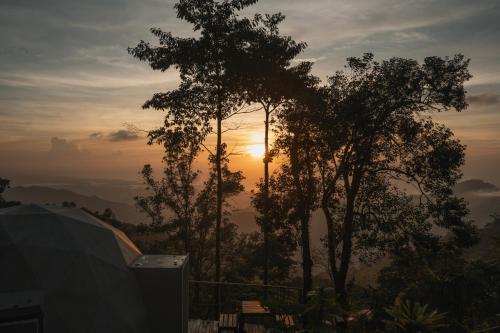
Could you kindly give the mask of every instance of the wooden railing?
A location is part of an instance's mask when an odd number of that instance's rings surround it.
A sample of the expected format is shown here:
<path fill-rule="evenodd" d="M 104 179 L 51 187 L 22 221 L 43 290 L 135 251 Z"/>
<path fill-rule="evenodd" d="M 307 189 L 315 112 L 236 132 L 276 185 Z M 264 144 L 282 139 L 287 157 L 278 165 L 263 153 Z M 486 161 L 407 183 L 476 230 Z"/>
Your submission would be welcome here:
<path fill-rule="evenodd" d="M 237 313 L 242 300 L 259 300 L 279 304 L 300 304 L 302 301 L 302 289 L 298 287 L 279 285 L 268 285 L 248 283 L 218 282 L 189 280 L 189 285 L 190 301 L 189 299 L 190 315 L 191 318 L 211 319 L 217 319 L 219 313 L 223 312 L 228 313 Z"/>

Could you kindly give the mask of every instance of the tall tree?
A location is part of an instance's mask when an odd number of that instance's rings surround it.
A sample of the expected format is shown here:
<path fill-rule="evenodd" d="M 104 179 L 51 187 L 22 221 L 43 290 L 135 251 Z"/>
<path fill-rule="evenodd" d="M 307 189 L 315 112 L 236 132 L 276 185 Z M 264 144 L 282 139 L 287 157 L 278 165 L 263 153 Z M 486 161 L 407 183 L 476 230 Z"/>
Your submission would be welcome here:
<path fill-rule="evenodd" d="M 256 217 L 256 221 L 261 227 L 261 232 L 256 235 L 252 235 L 260 248 L 254 250 L 254 267 L 262 268 L 262 272 L 267 273 L 269 283 L 278 282 L 283 283 L 283 281 L 289 278 L 291 269 L 295 262 L 294 258 L 297 248 L 295 221 L 290 219 L 290 210 L 293 209 L 295 203 L 291 195 L 289 195 L 289 188 L 283 185 L 280 174 L 275 174 L 270 176 L 269 181 L 269 191 L 265 192 L 265 183 L 262 179 L 258 184 L 258 191 L 252 196 L 252 204 L 261 215 Z M 263 211 L 268 213 L 267 217 L 270 228 L 267 234 L 263 233 L 264 218 Z M 263 274 L 259 274 L 261 279 Z"/>
<path fill-rule="evenodd" d="M 464 148 L 449 129 L 433 122 L 430 116 L 431 111 L 460 110 L 467 108 L 463 83 L 471 77 L 467 69 L 469 61 L 460 55 L 450 58 L 428 57 L 422 65 L 414 60 L 395 58 L 380 63 L 373 60 L 373 55 L 366 54 L 361 58 L 349 58 L 346 71 L 338 72 L 329 79 L 329 85 L 326 90 L 326 107 L 315 114 L 316 129 L 318 146 L 322 147 L 320 168 L 322 196 L 321 205 L 327 222 L 329 259 L 336 290 L 341 299 L 346 297 L 346 281 L 353 252 L 369 238 L 382 244 L 385 237 L 416 224 L 429 229 L 428 221 L 433 221 L 439 226 L 454 230 L 468 230 L 459 201 L 453 197 L 452 188 L 461 175 L 460 168 L 464 161 Z M 410 198 L 404 193 L 399 193 L 395 186 L 398 182 L 411 184 L 418 190 L 419 196 Z M 400 213 L 409 211 L 400 208 L 416 205 L 420 216 Z M 386 246 L 391 239 L 385 239 Z"/>
<path fill-rule="evenodd" d="M 222 222 L 223 198 L 222 199 L 223 183 L 222 156 L 223 146 L 222 135 L 224 131 L 222 122 L 240 111 L 243 104 L 241 78 L 244 50 L 248 45 L 248 39 L 252 37 L 251 31 L 255 28 L 250 19 L 238 17 L 237 13 L 246 7 L 257 2 L 257 0 L 234 0 L 219 2 L 215 0 L 180 0 L 175 6 L 179 18 L 193 25 L 193 30 L 197 33 L 197 37 L 173 37 L 171 33 L 155 28 L 150 31 L 159 39 L 159 45 L 155 46 L 142 41 L 135 47 L 128 50 L 131 54 L 141 60 L 148 62 L 153 69 L 164 71 L 172 67 L 178 69 L 182 83 L 177 89 L 166 93 L 157 93 L 143 106 L 167 111 L 166 119 L 172 120 L 176 124 L 190 124 L 204 128 L 203 133 L 208 133 L 211 129 L 211 120 L 215 122 L 216 143 L 215 156 L 217 197 L 216 202 L 216 268 L 215 280 L 220 282 L 221 272 L 220 230 Z"/>
<path fill-rule="evenodd" d="M 246 52 L 246 84 L 246 102 L 259 104 L 264 113 L 264 154 L 263 161 L 264 169 L 262 183 L 258 185 L 258 191 L 256 195 L 262 197 L 254 200 L 260 204 L 255 207 L 260 215 L 256 219 L 263 235 L 264 256 L 263 284 L 269 283 L 270 247 L 270 238 L 273 232 L 272 212 L 275 208 L 271 203 L 269 164 L 272 160 L 269 141 L 270 127 L 272 120 L 272 115 L 287 102 L 297 97 L 296 93 L 298 89 L 304 89 L 309 85 L 316 85 L 316 79 L 310 75 L 311 63 L 303 61 L 292 67 L 292 62 L 305 48 L 307 44 L 295 42 L 291 37 L 280 34 L 279 25 L 286 18 L 280 13 L 270 15 L 256 15 L 253 20 L 253 24 L 258 27 L 254 32 L 254 36 Z"/>
<path fill-rule="evenodd" d="M 276 150 L 286 158 L 282 161 L 281 168 L 275 176 L 279 188 L 287 194 L 289 203 L 288 224 L 297 225 L 299 243 L 301 248 L 302 260 L 303 299 L 306 299 L 308 292 L 312 290 L 312 269 L 313 265 L 310 240 L 310 221 L 312 212 L 316 209 L 318 197 L 318 185 L 316 149 L 315 143 L 312 139 L 314 129 L 308 117 L 309 109 L 307 105 L 298 102 L 289 104 L 279 115 L 278 134 L 276 141 Z"/>

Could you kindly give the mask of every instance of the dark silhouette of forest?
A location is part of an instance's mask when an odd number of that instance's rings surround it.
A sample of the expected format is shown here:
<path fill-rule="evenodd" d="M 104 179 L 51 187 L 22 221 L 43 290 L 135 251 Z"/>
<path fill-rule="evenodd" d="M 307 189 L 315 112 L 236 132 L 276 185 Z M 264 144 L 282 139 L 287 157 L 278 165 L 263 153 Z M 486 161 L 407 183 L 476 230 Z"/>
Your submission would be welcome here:
<path fill-rule="evenodd" d="M 181 82 L 175 90 L 155 93 L 142 107 L 164 112 L 164 123 L 148 134 L 148 144 L 164 146 L 163 170 L 155 170 L 146 164 L 141 172 L 148 194 L 135 197 L 136 204 L 150 219 L 150 225 L 131 226 L 118 221 L 111 210 L 94 214 L 126 232 L 145 253 L 189 253 L 191 278 L 198 281 L 239 282 L 300 286 L 305 306 L 292 309 L 302 316 L 304 325 L 312 331 L 385 332 L 476 332 L 500 325 L 500 245 L 494 242 L 487 258 L 466 260 L 463 252 L 477 243 L 480 235 L 469 218 L 466 200 L 454 195 L 453 188 L 462 176 L 461 169 L 465 160 L 465 147 L 449 128 L 432 120 L 436 112 L 465 112 L 467 108 L 465 83 L 472 77 L 468 70 L 469 60 L 460 54 L 447 57 L 430 56 L 421 61 L 397 57 L 379 60 L 369 53 L 347 59 L 344 68 L 332 68 L 327 81 L 312 75 L 313 63 L 298 58 L 307 45 L 281 33 L 279 28 L 285 17 L 281 14 L 238 15 L 258 0 L 179 0 L 175 6 L 178 18 L 192 25 L 195 37 L 180 37 L 157 28 L 151 28 L 155 43 L 141 41 L 127 52 L 159 72 L 174 68 L 180 75 Z M 262 115 L 265 151 L 262 163 L 262 178 L 253 191 L 252 204 L 257 212 L 256 220 L 261 232 L 242 234 L 228 218 L 231 213 L 230 198 L 244 191 L 242 172 L 232 169 L 225 135 L 231 117 L 257 112 Z M 311 215 L 316 211 L 323 213 L 327 229 L 322 245 L 329 275 L 327 280 L 314 276 L 316 262 L 309 234 Z M 361 288 L 352 274 L 353 263 L 373 264 L 385 262 L 378 274 L 376 286 Z M 194 166 L 203 151 L 208 153 L 208 174 L 204 175 Z M 347 315 L 369 309 L 369 316 L 345 326 Z M 206 144 L 207 136 L 216 136 L 214 150 Z M 274 173 L 270 173 L 269 163 L 280 165 Z M 214 290 L 216 302 L 220 301 L 220 290 Z M 1 180 L 0 194 L 9 183 Z M 276 139 L 272 144 L 269 139 L 271 131 Z M 0 204 L 8 205 L 0 196 Z M 200 190 L 194 184 L 204 184 Z"/>

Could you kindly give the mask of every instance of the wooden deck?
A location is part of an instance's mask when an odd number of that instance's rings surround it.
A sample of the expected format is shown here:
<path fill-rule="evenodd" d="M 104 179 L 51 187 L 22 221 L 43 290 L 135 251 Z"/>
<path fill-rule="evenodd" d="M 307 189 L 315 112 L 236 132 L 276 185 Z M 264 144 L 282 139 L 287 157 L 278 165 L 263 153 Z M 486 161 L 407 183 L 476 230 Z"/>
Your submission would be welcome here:
<path fill-rule="evenodd" d="M 218 321 L 209 321 L 197 319 L 190 319 L 188 326 L 188 333 L 218 333 Z M 264 326 L 259 325 L 245 324 L 245 331 L 249 333 L 265 333 L 265 329 Z"/>

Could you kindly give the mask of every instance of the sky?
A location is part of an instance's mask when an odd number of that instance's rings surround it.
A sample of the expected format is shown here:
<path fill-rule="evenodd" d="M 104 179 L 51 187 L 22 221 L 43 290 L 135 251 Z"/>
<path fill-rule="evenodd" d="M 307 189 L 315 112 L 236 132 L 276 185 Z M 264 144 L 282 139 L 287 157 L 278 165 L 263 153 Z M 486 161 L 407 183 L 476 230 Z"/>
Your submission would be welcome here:
<path fill-rule="evenodd" d="M 158 27 L 184 37 L 192 33 L 190 26 L 177 19 L 172 0 L 0 0 L 0 177 L 7 177 L 18 182 L 49 177 L 107 178 L 134 180 L 145 162 L 158 167 L 161 160 L 161 147 L 146 145 L 145 132 L 162 124 L 162 112 L 141 109 L 141 105 L 154 93 L 175 88 L 180 80 L 174 70 L 163 73 L 154 72 L 146 65 L 129 56 L 126 49 L 142 40 L 154 41 L 149 31 L 149 27 Z M 463 170 L 465 178 L 480 178 L 500 185 L 500 39 L 500 0 L 309 0 L 262 0 L 246 10 L 246 14 L 283 12 L 287 18 L 281 27 L 282 32 L 308 44 L 308 49 L 298 58 L 315 62 L 314 73 L 322 79 L 343 68 L 346 58 L 372 52 L 378 60 L 397 56 L 422 60 L 427 56 L 451 56 L 459 52 L 471 59 L 470 70 L 474 77 L 466 84 L 470 108 L 462 113 L 450 112 L 438 115 L 435 119 L 449 126 L 467 147 L 466 164 Z M 235 119 L 227 127 L 238 125 L 241 129 L 224 134 L 230 150 L 241 154 L 232 156 L 232 168 L 243 170 L 247 178 L 247 185 L 251 187 L 262 173 L 262 158 L 251 155 L 258 152 L 262 144 L 263 114 L 256 113 Z M 203 155 L 199 163 L 201 169 L 207 164 Z"/>

